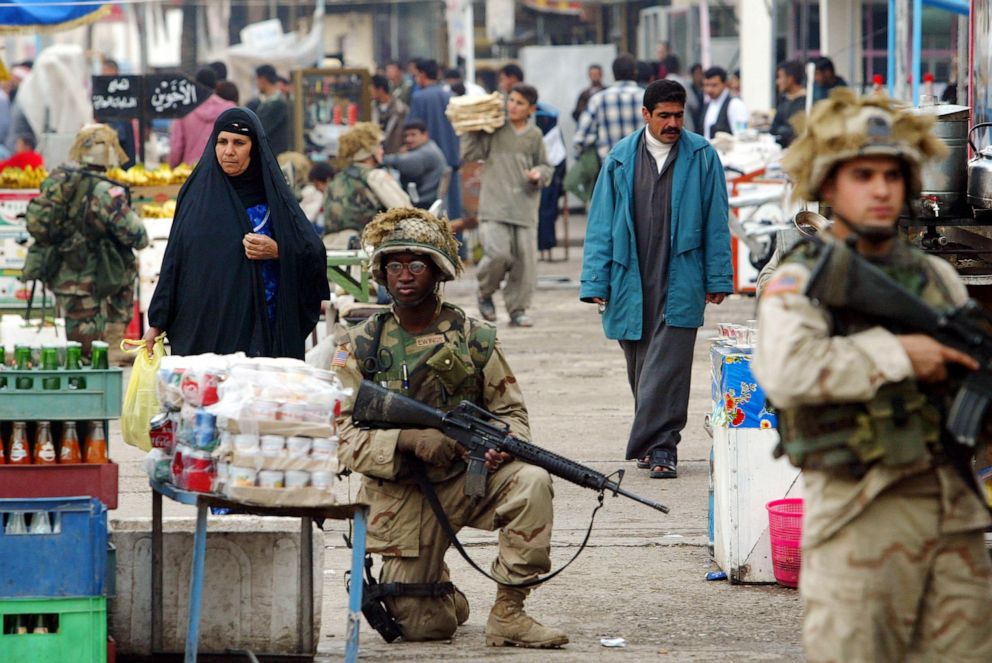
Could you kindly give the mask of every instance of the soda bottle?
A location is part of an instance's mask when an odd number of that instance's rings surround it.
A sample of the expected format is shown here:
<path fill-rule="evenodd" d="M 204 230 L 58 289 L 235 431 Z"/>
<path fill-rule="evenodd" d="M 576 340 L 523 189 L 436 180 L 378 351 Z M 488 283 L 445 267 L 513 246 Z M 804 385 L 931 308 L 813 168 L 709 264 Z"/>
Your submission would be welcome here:
<path fill-rule="evenodd" d="M 22 421 L 15 421 L 13 425 L 8 458 L 8 464 L 15 465 L 32 464 L 29 444 L 26 431 L 26 424 Z"/>
<path fill-rule="evenodd" d="M 70 421 L 64 424 L 60 449 L 59 464 L 77 464 L 82 462 L 82 456 L 75 422 Z"/>
<path fill-rule="evenodd" d="M 91 345 L 91 368 L 96 369 L 105 370 L 109 368 L 108 347 L 108 343 L 101 341 L 93 341 Z"/>
<path fill-rule="evenodd" d="M 74 341 L 68 341 L 66 352 L 66 369 L 69 371 L 79 371 L 82 367 L 82 350 L 81 343 Z M 81 375 L 69 375 L 67 380 L 69 389 L 86 389 L 86 381 L 85 376 Z"/>
<path fill-rule="evenodd" d="M 49 634 L 49 629 L 46 623 L 44 614 L 37 614 L 35 621 L 35 625 L 32 631 L 33 634 Z"/>
<path fill-rule="evenodd" d="M 17 345 L 15 348 L 15 365 L 17 370 L 22 371 L 28 371 L 31 367 L 31 348 L 26 345 Z M 28 376 L 16 377 L 16 388 L 19 390 L 28 390 L 33 389 L 34 381 L 32 377 Z"/>
<path fill-rule="evenodd" d="M 47 371 L 58 371 L 60 367 L 59 365 L 58 350 L 55 346 L 44 346 L 42 349 L 42 362 L 41 369 Z M 59 390 L 61 387 L 61 377 L 57 375 L 49 375 L 42 378 L 43 389 L 48 390 Z"/>
<path fill-rule="evenodd" d="M 52 533 L 52 529 L 48 514 L 46 511 L 36 511 L 31 514 L 31 525 L 29 531 L 30 534 L 48 534 Z"/>
<path fill-rule="evenodd" d="M 84 462 L 88 464 L 105 464 L 109 462 L 106 437 L 104 429 L 104 425 L 102 421 L 91 422 L 89 432 L 85 441 L 84 448 Z"/>
<path fill-rule="evenodd" d="M 13 512 L 8 514 L 8 519 L 4 532 L 8 535 L 16 535 L 27 534 L 27 528 L 25 518 L 25 514 L 22 512 Z"/>
<path fill-rule="evenodd" d="M 33 458 L 34 464 L 45 465 L 55 464 L 57 461 L 57 455 L 51 432 L 51 426 L 50 422 L 44 421 L 38 423 L 34 449 L 34 454 Z"/>
<path fill-rule="evenodd" d="M 6 368 L 6 350 L 4 345 L 0 344 L 0 390 L 5 390 L 8 386 L 8 382 L 7 377 L 2 373 Z"/>

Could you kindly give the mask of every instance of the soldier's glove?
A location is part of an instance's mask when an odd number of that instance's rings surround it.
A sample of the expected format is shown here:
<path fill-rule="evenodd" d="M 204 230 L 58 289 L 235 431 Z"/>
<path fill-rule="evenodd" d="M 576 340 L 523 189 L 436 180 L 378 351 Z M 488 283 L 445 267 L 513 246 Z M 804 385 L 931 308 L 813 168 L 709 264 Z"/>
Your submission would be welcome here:
<path fill-rule="evenodd" d="M 405 429 L 400 432 L 398 440 L 398 448 L 402 451 L 411 452 L 426 463 L 439 467 L 447 467 L 454 459 L 462 454 L 462 450 L 456 441 L 437 430 L 429 429 Z"/>

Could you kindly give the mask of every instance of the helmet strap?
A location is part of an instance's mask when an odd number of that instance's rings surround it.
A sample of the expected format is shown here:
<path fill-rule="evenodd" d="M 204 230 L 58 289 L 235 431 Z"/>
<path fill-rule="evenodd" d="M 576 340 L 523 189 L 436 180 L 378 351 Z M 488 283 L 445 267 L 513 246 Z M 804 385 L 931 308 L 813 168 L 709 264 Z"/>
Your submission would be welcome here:
<path fill-rule="evenodd" d="M 833 210 L 833 216 L 853 234 L 847 239 L 851 245 L 859 239 L 874 245 L 882 244 L 893 239 L 897 236 L 898 231 L 896 223 L 888 227 L 874 226 L 869 226 L 861 224 L 856 224 L 847 219 L 835 210 Z"/>

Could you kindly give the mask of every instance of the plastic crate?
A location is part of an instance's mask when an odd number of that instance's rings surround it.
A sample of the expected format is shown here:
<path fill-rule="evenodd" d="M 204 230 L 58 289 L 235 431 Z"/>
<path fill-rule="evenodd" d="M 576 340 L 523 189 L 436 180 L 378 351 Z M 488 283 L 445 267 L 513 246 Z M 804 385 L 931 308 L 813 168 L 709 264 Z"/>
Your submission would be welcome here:
<path fill-rule="evenodd" d="M 0 661 L 40 663 L 105 663 L 107 659 L 107 630 L 106 597 L 85 597 L 79 598 L 45 599 L 0 599 Z M 29 621 L 36 620 L 38 615 L 43 615 L 52 632 L 19 634 L 9 632 L 18 619 Z"/>
<path fill-rule="evenodd" d="M 119 466 L 112 461 L 107 464 L 43 465 L 0 465 L 0 498 L 11 499 L 88 496 L 99 499 L 110 511 L 118 507 L 118 484 Z"/>
<path fill-rule="evenodd" d="M 122 406 L 122 368 L 113 368 L 105 370 L 58 370 L 54 371 L 34 370 L 4 370 L 0 376 L 7 379 L 7 386 L 0 397 L 0 420 L 97 420 L 116 419 L 120 417 Z M 86 382 L 86 389 L 69 389 L 69 378 L 74 376 L 84 377 Z M 60 377 L 60 388 L 48 390 L 43 388 L 44 377 Z M 16 389 L 17 381 L 20 377 L 33 377 L 33 386 L 29 389 Z"/>
<path fill-rule="evenodd" d="M 48 498 L 33 500 L 0 500 L 0 507 L 5 531 L 11 512 L 31 513 L 41 511 L 48 512 L 51 524 L 60 531 L 47 534 L 10 534 L 0 530 L 0 597 L 7 598 L 90 596 L 104 596 L 107 589 L 108 555 L 107 509 L 97 499 L 77 497 L 73 498 Z"/>

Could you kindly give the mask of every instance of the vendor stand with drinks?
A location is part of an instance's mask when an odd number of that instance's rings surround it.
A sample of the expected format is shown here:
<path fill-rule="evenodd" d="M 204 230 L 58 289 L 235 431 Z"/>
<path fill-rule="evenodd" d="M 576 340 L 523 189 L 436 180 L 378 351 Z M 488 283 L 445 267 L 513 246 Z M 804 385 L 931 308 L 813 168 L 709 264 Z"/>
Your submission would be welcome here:
<path fill-rule="evenodd" d="M 186 662 L 196 661 L 205 560 L 208 509 L 250 515 L 299 517 L 301 521 L 300 554 L 300 594 L 302 605 L 298 634 L 298 653 L 311 656 L 316 651 L 313 629 L 313 581 L 312 528 L 314 519 L 350 519 L 354 520 L 346 661 L 357 661 L 365 549 L 366 506 L 355 504 L 336 505 L 331 490 L 338 470 L 334 421 L 345 393 L 334 373 L 315 369 L 298 360 L 260 358 L 250 359 L 240 354 L 225 356 L 163 357 L 158 371 L 158 394 L 163 411 L 151 421 L 150 450 L 145 463 L 153 491 L 152 560 L 152 651 L 161 649 L 163 565 L 162 538 L 162 496 L 197 508 L 185 652 Z"/>

